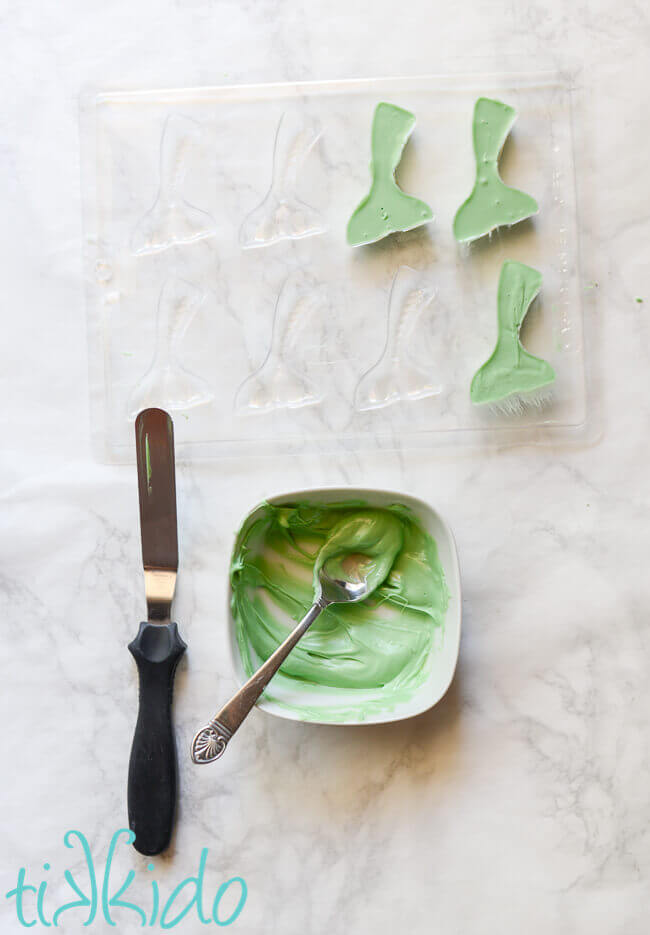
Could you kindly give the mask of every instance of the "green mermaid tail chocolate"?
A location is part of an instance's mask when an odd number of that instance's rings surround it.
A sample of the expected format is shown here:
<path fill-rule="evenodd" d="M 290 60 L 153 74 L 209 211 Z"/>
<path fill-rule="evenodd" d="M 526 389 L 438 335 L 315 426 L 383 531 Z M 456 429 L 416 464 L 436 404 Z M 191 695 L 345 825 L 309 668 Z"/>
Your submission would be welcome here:
<path fill-rule="evenodd" d="M 501 151 L 516 118 L 516 112 L 512 107 L 495 100 L 480 98 L 475 105 L 473 123 L 473 142 L 476 161 L 476 180 L 471 194 L 458 210 L 453 223 L 454 236 L 458 242 L 468 242 L 476 239 L 503 225 L 513 225 L 537 213 L 539 209 L 537 202 L 529 195 L 506 185 L 499 175 L 498 162 Z"/>
<path fill-rule="evenodd" d="M 427 223 L 433 216 L 431 209 L 426 203 L 401 191 L 393 177 L 400 160 L 404 147 L 415 125 L 415 116 L 408 111 L 388 103 L 378 103 L 373 118 L 371 145 L 372 156 L 371 167 L 372 181 L 370 191 L 353 213 L 347 226 L 347 241 L 351 246 L 373 243 L 397 231 L 406 231 Z"/>
<path fill-rule="evenodd" d="M 542 396 L 529 396 L 555 380 L 555 371 L 546 361 L 531 354 L 523 346 L 519 338 L 521 326 L 532 302 L 539 292 L 543 278 L 537 270 L 515 261 L 505 261 L 502 267 L 498 289 L 498 334 L 496 347 L 490 358 L 477 372 L 472 380 L 470 394 L 472 402 L 476 404 L 496 403 L 507 409 L 520 410 L 526 402 L 541 402 Z"/>

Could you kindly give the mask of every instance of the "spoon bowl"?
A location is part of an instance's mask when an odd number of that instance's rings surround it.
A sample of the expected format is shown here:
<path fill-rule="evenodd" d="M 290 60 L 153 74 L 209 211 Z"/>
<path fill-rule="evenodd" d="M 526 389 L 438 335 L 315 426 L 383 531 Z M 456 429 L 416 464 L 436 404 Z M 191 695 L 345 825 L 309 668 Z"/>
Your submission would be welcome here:
<path fill-rule="evenodd" d="M 372 566 L 372 559 L 360 553 L 349 553 L 333 556 L 325 561 L 318 574 L 321 600 L 324 604 L 355 602 L 365 599 L 370 593 L 367 577 L 368 568 Z"/>

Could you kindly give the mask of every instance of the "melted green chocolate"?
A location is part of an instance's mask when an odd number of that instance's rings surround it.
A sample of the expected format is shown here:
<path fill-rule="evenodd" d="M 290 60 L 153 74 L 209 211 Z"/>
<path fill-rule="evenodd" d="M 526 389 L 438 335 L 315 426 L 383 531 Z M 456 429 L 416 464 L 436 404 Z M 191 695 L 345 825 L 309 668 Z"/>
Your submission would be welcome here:
<path fill-rule="evenodd" d="M 283 664 L 279 672 L 290 679 L 292 688 L 312 695 L 318 689 L 323 702 L 317 710 L 298 707 L 301 717 L 318 719 L 329 706 L 328 718 L 347 718 L 352 704 L 350 689 L 360 689 L 354 715 L 360 719 L 365 711 L 391 708 L 410 697 L 427 676 L 427 662 L 435 635 L 442 627 L 449 597 L 435 542 L 411 512 L 399 505 L 373 510 L 357 503 L 315 504 L 304 502 L 283 506 L 265 505 L 259 517 L 240 535 L 231 566 L 232 608 L 244 670 L 249 675 L 267 658 L 308 610 L 314 600 L 314 581 L 321 563 L 346 551 L 368 555 L 373 562 L 372 595 L 360 603 L 332 605 L 325 610 Z M 264 696 L 275 701 L 272 682 Z"/>

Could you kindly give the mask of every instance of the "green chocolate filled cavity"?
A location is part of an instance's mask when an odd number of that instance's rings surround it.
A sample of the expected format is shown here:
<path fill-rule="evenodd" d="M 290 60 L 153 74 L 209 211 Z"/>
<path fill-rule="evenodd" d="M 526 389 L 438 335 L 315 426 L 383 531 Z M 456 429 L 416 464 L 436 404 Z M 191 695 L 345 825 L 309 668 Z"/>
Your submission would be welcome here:
<path fill-rule="evenodd" d="M 473 377 L 470 393 L 472 402 L 477 404 L 494 403 L 514 396 L 523 398 L 555 381 L 555 371 L 546 361 L 533 355 L 524 348 L 519 337 L 522 324 L 530 306 L 540 289 L 543 277 L 537 270 L 515 261 L 506 261 L 502 267 L 499 281 L 497 301 L 497 318 L 498 330 L 496 346 L 491 356 Z"/>
<path fill-rule="evenodd" d="M 371 142 L 372 157 L 370 166 L 372 179 L 369 193 L 360 203 L 350 218 L 347 229 L 347 242 L 353 246 L 373 243 L 397 231 L 406 231 L 427 223 L 433 216 L 431 209 L 425 202 L 404 193 L 397 185 L 394 173 L 400 161 L 404 147 L 415 125 L 415 116 L 408 111 L 391 104 L 383 102 L 377 105 L 373 120 Z"/>
<path fill-rule="evenodd" d="M 453 223 L 454 236 L 458 242 L 468 242 L 479 238 L 501 226 L 515 224 L 537 213 L 539 208 L 534 198 L 505 184 L 499 174 L 498 162 L 501 151 L 516 118 L 515 110 L 502 102 L 481 97 L 475 104 L 473 123 L 473 143 L 476 162 L 476 180 L 471 194 L 458 210 Z"/>

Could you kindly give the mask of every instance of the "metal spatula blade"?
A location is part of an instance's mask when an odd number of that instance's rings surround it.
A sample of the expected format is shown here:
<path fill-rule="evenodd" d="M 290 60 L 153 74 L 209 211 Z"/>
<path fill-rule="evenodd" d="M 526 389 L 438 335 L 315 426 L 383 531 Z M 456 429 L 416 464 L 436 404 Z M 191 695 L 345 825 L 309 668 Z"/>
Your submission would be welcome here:
<path fill-rule="evenodd" d="M 148 617 L 149 621 L 170 621 L 171 605 L 174 595 L 178 565 L 178 551 L 173 424 L 169 414 L 159 409 L 146 409 L 139 414 L 135 423 L 141 539 Z"/>
<path fill-rule="evenodd" d="M 135 835 L 134 846 L 141 854 L 152 855 L 161 853 L 168 845 L 172 834 L 176 803 L 177 772 L 175 743 L 171 717 L 172 690 L 176 665 L 187 647 L 178 633 L 177 623 L 171 623 L 171 608 L 174 595 L 178 563 L 173 426 L 170 416 L 160 409 L 146 409 L 137 416 L 135 427 L 142 547 L 148 620 L 140 624 L 138 636 L 128 645 L 139 670 L 139 708 L 129 764 L 128 789 L 129 826 Z"/>

